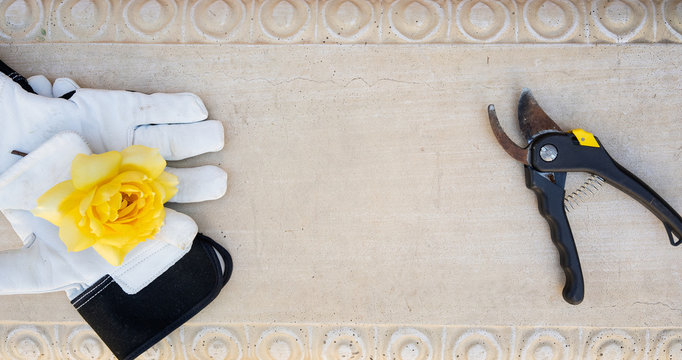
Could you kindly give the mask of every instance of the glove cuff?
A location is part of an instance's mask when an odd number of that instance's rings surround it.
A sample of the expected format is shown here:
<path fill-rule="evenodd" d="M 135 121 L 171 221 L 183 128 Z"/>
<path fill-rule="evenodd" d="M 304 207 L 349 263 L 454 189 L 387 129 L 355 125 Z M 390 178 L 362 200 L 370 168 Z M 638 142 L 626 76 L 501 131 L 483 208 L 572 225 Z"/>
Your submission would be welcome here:
<path fill-rule="evenodd" d="M 229 279 L 232 271 L 232 260 L 227 250 L 206 236 L 198 234 L 190 251 L 166 271 L 147 286 L 135 294 L 129 295 L 108 275 L 102 278 L 72 301 L 73 305 L 118 359 L 134 359 L 184 323 L 210 303 L 219 293 Z"/>

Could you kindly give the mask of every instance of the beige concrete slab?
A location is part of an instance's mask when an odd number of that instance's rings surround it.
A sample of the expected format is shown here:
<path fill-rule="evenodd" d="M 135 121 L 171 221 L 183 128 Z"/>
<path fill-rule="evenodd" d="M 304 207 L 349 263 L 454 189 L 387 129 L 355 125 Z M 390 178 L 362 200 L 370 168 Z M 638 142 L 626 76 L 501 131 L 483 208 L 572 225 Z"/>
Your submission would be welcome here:
<path fill-rule="evenodd" d="M 682 209 L 681 72 L 682 48 L 666 45 L 582 46 L 555 45 L 473 46 L 428 45 L 284 46 L 86 44 L 0 45 L 0 58 L 24 73 L 71 77 L 87 87 L 173 92 L 190 90 L 203 97 L 212 118 L 225 122 L 227 143 L 224 151 L 186 161 L 178 165 L 217 164 L 230 173 L 227 197 L 214 202 L 174 207 L 195 217 L 202 231 L 227 246 L 235 260 L 234 276 L 218 299 L 157 349 L 161 358 L 206 358 L 197 342 L 205 335 L 245 358 L 283 358 L 300 353 L 303 358 L 320 358 L 326 350 L 340 356 L 348 347 L 330 349 L 322 340 L 329 333 L 350 344 L 361 344 L 363 358 L 411 358 L 409 351 L 432 358 L 453 358 L 457 355 L 540 358 L 546 352 L 565 358 L 596 358 L 600 350 L 615 359 L 620 355 L 656 359 L 679 350 L 682 338 L 678 329 L 682 312 L 681 251 L 669 245 L 663 226 L 637 202 L 608 186 L 569 215 L 581 258 L 587 287 L 585 301 L 577 307 L 566 304 L 559 294 L 564 280 L 546 222 L 539 215 L 534 194 L 525 188 L 522 167 L 503 152 L 489 129 L 485 106 L 494 102 L 504 126 L 515 135 L 515 106 L 521 87 L 530 87 L 543 107 L 564 129 L 580 127 L 596 134 L 614 158 L 644 180 L 677 209 Z M 1 297 L 0 332 L 7 352 L 24 335 L 55 358 L 67 357 L 82 321 L 62 294 Z M 3 240 L 14 235 L 2 224 Z M 581 183 L 578 176 L 571 179 L 573 189 Z M 551 345 L 566 343 L 568 350 Z"/>

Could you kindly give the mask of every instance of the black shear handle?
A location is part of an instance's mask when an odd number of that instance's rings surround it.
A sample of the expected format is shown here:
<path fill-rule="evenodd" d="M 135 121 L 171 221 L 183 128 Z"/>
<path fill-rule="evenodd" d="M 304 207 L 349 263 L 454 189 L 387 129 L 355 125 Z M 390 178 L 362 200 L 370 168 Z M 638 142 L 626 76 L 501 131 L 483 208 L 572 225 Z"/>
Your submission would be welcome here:
<path fill-rule="evenodd" d="M 549 224 L 552 240 L 560 255 L 560 264 L 565 274 L 565 283 L 562 294 L 565 301 L 574 305 L 580 304 L 584 297 L 584 282 L 578 254 L 570 226 L 565 212 L 564 203 L 565 192 L 564 188 L 566 173 L 559 173 L 543 174 L 525 165 L 527 187 L 536 193 L 539 211 Z"/>
<path fill-rule="evenodd" d="M 673 208 L 645 183 L 615 161 L 610 156 L 599 142 L 600 147 L 581 146 L 572 134 L 548 134 L 534 143 L 531 154 L 531 162 L 534 168 L 543 171 L 583 171 L 599 175 L 610 184 L 634 198 L 654 214 L 664 225 L 672 245 L 676 246 L 682 244 L 682 218 Z M 549 162 L 542 160 L 539 153 L 543 146 L 551 144 L 557 148 L 557 155 L 555 159 Z"/>
<path fill-rule="evenodd" d="M 671 245 L 678 246 L 682 241 L 682 218 L 672 207 L 647 185 L 626 169 L 613 160 L 612 163 L 600 169 L 599 174 L 609 183 L 637 200 L 654 214 L 662 221 L 668 234 Z"/>

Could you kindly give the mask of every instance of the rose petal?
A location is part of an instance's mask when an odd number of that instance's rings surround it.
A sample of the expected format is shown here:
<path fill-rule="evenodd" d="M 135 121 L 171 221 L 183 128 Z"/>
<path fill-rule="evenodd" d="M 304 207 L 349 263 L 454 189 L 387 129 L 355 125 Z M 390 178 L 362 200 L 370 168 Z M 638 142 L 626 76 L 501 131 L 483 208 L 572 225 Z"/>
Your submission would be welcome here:
<path fill-rule="evenodd" d="M 137 171 L 126 171 L 117 175 L 112 181 L 114 181 L 123 184 L 137 184 L 141 183 L 147 179 L 148 179 L 148 176 L 141 172 Z"/>
<path fill-rule="evenodd" d="M 120 249 L 120 250 L 126 254 L 134 248 L 140 243 L 146 240 L 143 240 L 138 242 L 128 244 Z"/>
<path fill-rule="evenodd" d="M 87 211 L 86 216 L 89 220 L 88 226 L 91 233 L 97 237 L 101 236 L 105 229 L 102 222 L 106 221 L 106 218 L 102 221 L 95 213 L 91 207 Z"/>
<path fill-rule="evenodd" d="M 148 147 L 141 145 L 133 145 L 121 151 L 122 158 L 121 165 L 121 171 L 139 171 L 147 175 L 152 178 L 155 178 L 162 173 L 166 166 L 166 162 L 159 153 L 158 149 Z"/>
<path fill-rule="evenodd" d="M 120 192 L 130 195 L 133 194 L 139 194 L 143 192 L 137 184 L 123 183 L 120 188 Z"/>
<path fill-rule="evenodd" d="M 71 170 L 71 178 L 76 189 L 83 190 L 88 190 L 92 187 L 113 178 L 118 174 L 122 156 L 119 152 L 111 151 L 101 154 L 95 154 L 89 155 L 79 154 L 73 159 Z"/>
<path fill-rule="evenodd" d="M 37 199 L 37 207 L 31 211 L 35 216 L 43 218 L 58 226 L 60 225 L 63 214 L 68 212 L 80 202 L 80 193 L 76 193 L 73 185 L 71 181 L 67 180 L 56 185 L 47 191 Z"/>
<path fill-rule="evenodd" d="M 130 225 L 122 227 L 117 223 L 111 223 L 107 225 L 107 233 L 97 239 L 97 243 L 115 247 L 118 248 L 122 248 L 127 244 L 135 240 L 135 236 L 137 235 L 137 231 L 134 227 Z"/>
<path fill-rule="evenodd" d="M 109 201 L 111 197 L 119 193 L 121 184 L 118 182 L 113 180 L 109 182 L 98 187 L 96 191 L 92 200 L 92 205 L 99 205 Z"/>
<path fill-rule="evenodd" d="M 119 246 L 130 239 L 138 239 L 139 241 L 143 241 L 149 239 L 155 235 L 158 231 L 160 229 L 161 223 L 150 218 L 138 218 L 129 222 L 117 221 L 116 223 L 108 224 L 117 238 L 115 239 L 108 239 L 102 240 L 113 245 Z M 125 237 L 127 240 L 123 240 L 118 237 Z"/>
<path fill-rule="evenodd" d="M 112 213 L 116 213 L 116 211 L 112 211 L 112 210 L 111 206 L 107 202 L 94 206 L 97 218 L 101 220 L 102 221 L 109 221 L 110 218 Z"/>
<path fill-rule="evenodd" d="M 154 205 L 155 204 L 163 204 L 163 201 L 166 197 L 166 191 L 165 187 L 158 182 L 156 181 L 152 181 L 150 182 L 150 186 L 152 189 L 153 193 L 151 197 L 152 197 Z"/>
<path fill-rule="evenodd" d="M 89 209 L 95 194 L 96 189 L 94 188 L 93 188 L 82 198 L 79 204 L 79 211 L 82 216 L 85 216 L 88 209 Z"/>
<path fill-rule="evenodd" d="M 38 216 L 44 217 L 60 226 L 59 235 L 69 251 L 79 251 L 92 246 L 105 260 L 116 266 L 122 263 L 126 254 L 141 242 L 154 237 L 163 225 L 165 214 L 163 204 L 177 193 L 178 177 L 164 171 L 166 163 L 156 150 L 142 146 L 133 146 L 119 153 L 111 152 L 98 155 L 77 155 L 72 164 L 72 181 L 59 184 L 44 194 L 34 212 Z"/>
<path fill-rule="evenodd" d="M 120 215 L 119 211 L 120 211 L 121 208 L 125 208 L 125 206 L 121 193 L 115 193 L 111 198 L 108 203 L 110 210 L 110 214 L 108 220 L 108 221 L 112 222 L 118 219 Z"/>
<path fill-rule="evenodd" d="M 177 176 L 168 172 L 164 172 L 160 176 L 155 179 L 155 181 L 164 187 L 165 191 L 165 195 L 162 200 L 162 203 L 164 203 L 171 199 L 178 191 L 178 187 L 179 181 Z"/>
<path fill-rule="evenodd" d="M 118 212 L 118 219 L 121 219 L 119 220 L 124 221 L 128 219 L 127 216 L 135 209 L 135 205 L 133 204 L 127 204 L 127 206 L 123 207 Z"/>
<path fill-rule="evenodd" d="M 93 249 L 105 259 L 109 263 L 114 266 L 118 266 L 122 264 L 127 253 L 126 249 L 123 249 L 101 243 L 97 243 L 92 245 Z"/>
<path fill-rule="evenodd" d="M 80 221 L 80 214 L 76 208 L 63 217 L 59 230 L 59 236 L 66 246 L 68 251 L 81 251 L 95 244 L 95 237 L 81 229 L 78 225 Z"/>

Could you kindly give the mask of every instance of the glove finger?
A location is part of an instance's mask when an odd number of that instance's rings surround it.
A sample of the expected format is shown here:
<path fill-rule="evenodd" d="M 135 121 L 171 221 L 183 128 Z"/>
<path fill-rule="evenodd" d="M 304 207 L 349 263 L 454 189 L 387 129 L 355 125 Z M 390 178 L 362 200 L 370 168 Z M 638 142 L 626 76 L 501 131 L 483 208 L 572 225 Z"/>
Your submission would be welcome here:
<path fill-rule="evenodd" d="M 187 124 L 174 124 L 148 125 L 137 127 L 134 133 L 133 144 L 142 145 L 154 148 L 158 148 L 161 155 L 168 161 L 180 160 L 209 152 L 213 152 L 221 150 L 224 145 L 224 130 L 221 122 L 214 120 L 207 120 L 199 122 Z"/>
<path fill-rule="evenodd" d="M 6 209 L 0 210 L 18 237 L 21 241 L 21 246 L 16 241 L 14 249 L 17 249 L 23 246 L 26 246 L 35 239 L 31 226 L 31 222 L 36 218 L 33 214 L 26 210 Z M 6 233 L 5 237 L 10 237 L 12 236 Z"/>
<path fill-rule="evenodd" d="M 42 75 L 36 75 L 27 79 L 29 84 L 36 94 L 47 97 L 52 97 L 52 85 L 46 77 Z"/>
<path fill-rule="evenodd" d="M 200 98 L 192 93 L 178 93 L 174 94 L 164 93 L 157 93 L 149 95 L 135 92 L 123 92 L 127 95 L 137 97 L 136 101 L 139 108 L 139 115 L 136 125 L 149 125 L 179 123 L 189 123 L 201 121 L 207 119 L 208 115 L 208 111 Z"/>
<path fill-rule="evenodd" d="M 72 79 L 68 78 L 59 78 L 55 80 L 52 89 L 52 96 L 56 98 L 61 97 L 66 94 L 70 92 L 74 91 L 80 88 Z"/>
<path fill-rule="evenodd" d="M 165 214 L 164 225 L 156 235 L 154 239 L 166 243 L 170 244 L 181 250 L 187 250 L 190 248 L 195 237 L 198 232 L 198 226 L 192 218 L 185 214 L 169 208 L 165 208 Z"/>
<path fill-rule="evenodd" d="M 178 191 L 174 197 L 169 200 L 170 202 L 185 203 L 198 202 L 217 199 L 223 196 L 227 189 L 227 173 L 219 167 L 208 165 L 204 166 L 191 168 L 178 168 L 166 167 L 167 171 L 177 176 L 179 181 L 178 187 Z"/>

